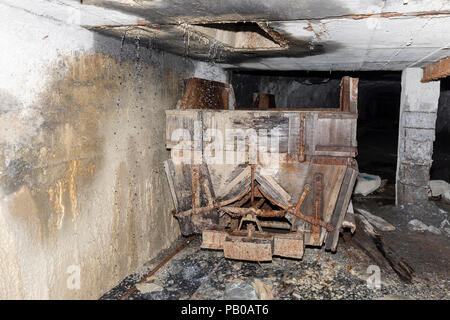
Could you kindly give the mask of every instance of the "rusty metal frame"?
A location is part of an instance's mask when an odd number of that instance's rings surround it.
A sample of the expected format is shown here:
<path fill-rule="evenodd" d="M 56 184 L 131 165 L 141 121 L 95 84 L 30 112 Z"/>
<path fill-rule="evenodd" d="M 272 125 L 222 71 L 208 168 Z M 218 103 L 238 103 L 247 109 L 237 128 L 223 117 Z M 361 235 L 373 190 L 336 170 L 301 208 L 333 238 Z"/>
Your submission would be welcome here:
<path fill-rule="evenodd" d="M 238 200 L 234 199 L 226 201 L 218 202 L 212 197 L 211 192 L 205 182 L 202 175 L 198 173 L 196 177 L 200 180 L 205 192 L 208 201 L 208 205 L 203 207 L 194 207 L 196 197 L 192 195 L 193 203 L 193 208 L 182 212 L 175 213 L 175 217 L 184 217 L 191 214 L 200 214 L 217 209 L 227 213 L 233 217 L 243 217 L 249 215 L 253 215 L 257 217 L 272 218 L 279 218 L 284 217 L 287 211 L 297 218 L 307 222 L 313 226 L 313 231 L 317 233 L 317 227 L 323 227 L 329 232 L 333 231 L 334 227 L 330 224 L 320 219 L 321 211 L 319 214 L 317 204 L 312 216 L 308 216 L 302 213 L 300 209 L 307 196 L 311 189 L 310 185 L 305 185 L 303 192 L 300 196 L 295 206 L 287 206 L 271 198 L 255 185 L 253 178 L 251 181 L 251 189 L 249 193 L 243 192 L 243 195 Z M 260 207 L 266 199 L 279 207 L 283 210 L 261 209 Z M 257 195 L 262 197 L 255 205 L 254 198 Z M 250 200 L 251 202 L 251 207 L 241 207 Z M 251 176 L 254 178 L 254 167 L 251 171 Z M 192 182 L 194 186 L 198 182 Z M 195 192 L 199 193 L 198 187 Z M 229 205 L 235 202 L 237 202 L 233 205 Z"/>

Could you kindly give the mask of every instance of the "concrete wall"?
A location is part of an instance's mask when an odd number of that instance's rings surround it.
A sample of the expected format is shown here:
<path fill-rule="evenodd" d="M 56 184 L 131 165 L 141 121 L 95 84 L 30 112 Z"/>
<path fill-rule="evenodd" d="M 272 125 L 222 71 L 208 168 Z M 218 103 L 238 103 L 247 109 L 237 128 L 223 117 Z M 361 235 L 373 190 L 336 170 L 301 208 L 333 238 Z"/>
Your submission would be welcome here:
<path fill-rule="evenodd" d="M 432 162 L 433 146 L 435 138 L 435 129 L 440 91 L 440 82 L 436 81 L 425 83 L 421 83 L 423 72 L 422 68 L 408 68 L 403 71 L 402 76 L 402 90 L 400 112 L 397 166 L 396 189 L 396 204 L 403 204 L 412 203 L 419 200 L 426 200 Z"/>
<path fill-rule="evenodd" d="M 48 299 L 97 298 L 163 249 L 169 247 L 179 235 L 178 222 L 169 214 L 173 206 L 162 163 L 170 155 L 164 146 L 165 109 L 173 108 L 183 92 L 183 79 L 193 75 L 223 80 L 225 76 L 221 69 L 152 50 L 150 45 L 135 39 L 128 41 L 100 36 L 64 20 L 0 4 L 0 71 L 0 299 Z M 80 277 L 80 289 L 76 288 L 78 270 Z"/>

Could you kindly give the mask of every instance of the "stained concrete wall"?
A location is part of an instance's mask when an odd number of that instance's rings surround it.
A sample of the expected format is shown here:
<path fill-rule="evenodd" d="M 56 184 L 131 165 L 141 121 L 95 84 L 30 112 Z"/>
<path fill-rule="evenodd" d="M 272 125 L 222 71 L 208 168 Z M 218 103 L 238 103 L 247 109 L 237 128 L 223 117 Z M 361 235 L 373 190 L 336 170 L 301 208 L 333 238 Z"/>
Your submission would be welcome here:
<path fill-rule="evenodd" d="M 223 80 L 225 76 L 221 69 L 156 51 L 136 38 L 130 41 L 104 37 L 65 21 L 0 4 L 0 42 L 2 46 L 0 61 L 0 174 L 0 299 L 92 299 L 98 297 L 163 249 L 169 247 L 180 234 L 177 223 L 170 213 L 173 206 L 162 163 L 170 156 L 164 146 L 165 109 L 173 108 L 183 92 L 183 79 L 193 75 Z M 78 270 L 80 277 L 80 289 L 76 288 Z"/>

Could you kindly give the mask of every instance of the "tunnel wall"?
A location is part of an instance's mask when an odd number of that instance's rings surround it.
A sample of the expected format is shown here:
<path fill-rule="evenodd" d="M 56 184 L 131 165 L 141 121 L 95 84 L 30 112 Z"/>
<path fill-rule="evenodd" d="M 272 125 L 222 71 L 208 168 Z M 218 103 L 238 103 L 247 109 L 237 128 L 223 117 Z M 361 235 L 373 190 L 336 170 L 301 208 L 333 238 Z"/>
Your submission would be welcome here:
<path fill-rule="evenodd" d="M 339 107 L 340 79 L 334 79 L 307 77 L 285 76 L 249 74 L 243 73 L 235 73 L 232 77 L 232 83 L 236 97 L 237 105 L 242 108 L 248 108 L 252 106 L 252 94 L 256 92 L 274 94 L 277 108 L 328 108 Z"/>
<path fill-rule="evenodd" d="M 183 79 L 192 76 L 226 80 L 221 68 L 191 61 L 156 50 L 137 39 L 118 39 L 106 37 L 62 21 L 10 7 L 0 9 L 0 41 L 2 45 L 0 58 L 0 173 L 0 299 L 96 299 L 147 261 L 172 244 L 180 235 L 177 221 L 171 215 L 173 205 L 162 162 L 170 156 L 164 145 L 165 116 L 164 110 L 174 108 L 183 93 Z"/>

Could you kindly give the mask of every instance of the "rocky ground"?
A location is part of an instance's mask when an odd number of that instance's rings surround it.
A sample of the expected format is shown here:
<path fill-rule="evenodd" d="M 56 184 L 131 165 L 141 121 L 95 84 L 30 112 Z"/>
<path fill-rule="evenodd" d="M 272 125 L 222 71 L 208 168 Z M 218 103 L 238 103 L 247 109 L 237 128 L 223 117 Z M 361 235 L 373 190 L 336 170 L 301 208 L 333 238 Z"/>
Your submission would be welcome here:
<path fill-rule="evenodd" d="M 194 240 L 145 282 L 137 285 L 137 289 L 128 299 L 321 299 L 449 299 L 449 273 L 448 262 L 450 257 L 449 236 L 440 225 L 448 216 L 445 206 L 436 205 L 433 201 L 413 206 L 396 207 L 371 200 L 355 202 L 355 207 L 363 207 L 384 218 L 396 227 L 395 231 L 381 233 L 387 243 L 412 266 L 415 271 L 413 281 L 409 284 L 402 282 L 392 270 L 380 269 L 380 288 L 371 288 L 367 281 L 370 276 L 373 280 L 375 268 L 370 258 L 353 244 L 350 237 L 341 238 L 338 250 L 335 254 L 327 252 L 322 249 L 307 248 L 301 261 L 275 257 L 271 263 L 258 263 L 228 260 L 223 258 L 223 252 L 200 249 L 200 237 Z M 128 277 L 121 283 L 104 295 L 101 299 L 118 299 L 144 275 L 157 265 L 158 259 L 145 265 L 139 272 Z M 442 231 L 439 235 L 428 231 L 416 231 L 407 223 L 414 218 L 421 218 L 426 225 L 434 225 Z"/>

